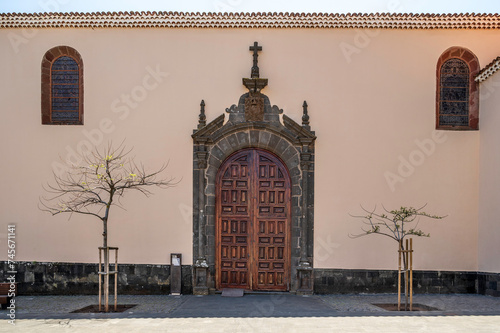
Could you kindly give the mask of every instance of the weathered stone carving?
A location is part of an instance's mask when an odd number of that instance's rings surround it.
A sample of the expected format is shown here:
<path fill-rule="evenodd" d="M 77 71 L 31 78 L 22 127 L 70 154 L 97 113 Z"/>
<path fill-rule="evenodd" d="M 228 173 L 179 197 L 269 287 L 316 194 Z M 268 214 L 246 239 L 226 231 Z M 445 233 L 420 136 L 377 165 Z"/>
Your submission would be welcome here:
<path fill-rule="evenodd" d="M 250 93 L 248 97 L 245 98 L 245 121 L 264 121 L 264 99 L 260 94 L 254 93 Z"/>

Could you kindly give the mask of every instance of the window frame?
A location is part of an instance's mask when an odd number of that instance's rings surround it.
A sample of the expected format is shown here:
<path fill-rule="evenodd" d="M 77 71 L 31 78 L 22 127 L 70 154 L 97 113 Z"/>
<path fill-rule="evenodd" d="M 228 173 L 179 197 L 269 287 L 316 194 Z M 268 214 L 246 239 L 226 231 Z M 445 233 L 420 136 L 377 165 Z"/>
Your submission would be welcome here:
<path fill-rule="evenodd" d="M 81 56 L 75 49 L 68 46 L 57 46 L 47 51 L 42 59 L 41 68 L 41 120 L 43 125 L 83 125 L 84 121 L 83 120 L 84 111 L 83 104 L 84 97 L 83 82 L 83 62 Z M 52 73 L 52 65 L 58 58 L 65 56 L 72 58 L 77 63 L 79 76 L 78 81 L 78 90 L 79 102 L 78 111 L 79 117 L 78 121 L 58 121 L 52 120 L 52 83 L 51 79 Z"/>
<path fill-rule="evenodd" d="M 480 69 L 477 57 L 469 50 L 464 47 L 456 47 L 451 47 L 444 52 L 442 54 L 438 60 L 436 68 L 436 129 L 441 130 L 478 130 L 479 118 L 479 84 L 474 80 Z M 441 125 L 440 121 L 441 79 L 441 70 L 443 65 L 449 60 L 454 58 L 461 60 L 467 65 L 469 70 L 468 99 L 468 126 L 463 126 Z"/>

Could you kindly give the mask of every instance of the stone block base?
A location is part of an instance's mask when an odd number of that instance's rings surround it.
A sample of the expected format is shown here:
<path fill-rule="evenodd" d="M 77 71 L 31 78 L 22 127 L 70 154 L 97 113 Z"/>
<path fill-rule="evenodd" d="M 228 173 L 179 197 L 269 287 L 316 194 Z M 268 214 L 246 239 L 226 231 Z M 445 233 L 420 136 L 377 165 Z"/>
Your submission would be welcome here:
<path fill-rule="evenodd" d="M 98 289 L 97 264 L 79 263 L 24 262 L 16 262 L 16 279 L 19 295 L 97 295 Z M 397 282 L 397 270 L 358 270 L 336 269 L 313 269 L 313 278 L 314 294 L 370 293 L 395 293 Z M 500 273 L 448 271 L 414 271 L 414 293 L 437 293 L 441 294 L 452 293 L 482 294 L 500 297 Z M 170 294 L 170 265 L 124 264 L 119 264 L 118 287 L 119 294 Z M 193 294 L 193 266 L 184 264 L 181 271 L 182 283 L 182 294 Z M 0 262 L 0 273 L 5 279 L 9 276 L 7 262 Z M 211 290 L 201 284 L 195 292 L 199 294 L 209 294 Z M 111 289 L 115 279 L 110 279 Z"/>
<path fill-rule="evenodd" d="M 355 270 L 333 269 L 315 269 L 314 275 L 315 279 L 314 284 L 314 291 L 318 294 L 366 293 L 393 293 L 397 292 L 397 283 L 398 279 L 396 270 Z M 500 296 L 499 290 L 500 284 L 500 273 L 463 272 L 461 271 L 413 271 L 413 283 L 414 293 L 439 293 L 437 294 L 456 293 L 487 294 L 487 295 Z"/>
<path fill-rule="evenodd" d="M 498 297 L 500 297 L 500 273 L 478 273 L 478 293 Z"/>
<path fill-rule="evenodd" d="M 98 295 L 98 285 L 97 264 L 81 263 L 30 262 L 16 262 L 16 268 L 17 272 L 16 277 L 19 295 Z M 118 294 L 170 294 L 170 265 L 124 264 L 118 264 Z M 192 294 L 192 270 L 191 265 L 183 265 L 181 269 L 182 283 L 182 294 Z M 0 267 L 0 274 L 6 278 L 8 269 L 7 262 L 1 262 Z M 114 278 L 110 278 L 110 289 L 114 288 Z"/>

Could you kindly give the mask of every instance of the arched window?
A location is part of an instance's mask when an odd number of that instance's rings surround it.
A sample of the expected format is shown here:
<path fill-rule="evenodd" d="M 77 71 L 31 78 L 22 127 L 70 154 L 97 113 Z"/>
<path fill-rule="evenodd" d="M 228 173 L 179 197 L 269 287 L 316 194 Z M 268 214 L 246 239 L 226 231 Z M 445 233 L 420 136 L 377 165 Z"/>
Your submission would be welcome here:
<path fill-rule="evenodd" d="M 461 130 L 478 130 L 479 96 L 478 86 L 474 79 L 479 71 L 479 63 L 476 56 L 470 51 L 464 48 L 458 47 L 452 47 L 444 52 L 439 59 L 436 72 L 437 82 L 436 129 Z"/>
<path fill-rule="evenodd" d="M 53 48 L 46 52 L 42 60 L 42 124 L 68 124 L 79 125 L 83 124 L 83 63 L 80 55 L 75 49 L 65 46 L 59 46 Z"/>

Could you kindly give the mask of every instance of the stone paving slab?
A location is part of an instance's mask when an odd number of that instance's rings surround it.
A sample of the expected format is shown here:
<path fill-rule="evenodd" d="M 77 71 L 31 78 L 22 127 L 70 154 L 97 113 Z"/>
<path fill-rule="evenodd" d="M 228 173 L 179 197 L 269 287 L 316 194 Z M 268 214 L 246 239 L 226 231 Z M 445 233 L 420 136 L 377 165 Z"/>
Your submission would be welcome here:
<path fill-rule="evenodd" d="M 301 296 L 284 294 L 280 295 L 247 295 L 237 298 L 226 298 L 219 295 L 202 296 L 186 295 L 179 296 L 159 295 L 143 296 L 127 295 L 119 296 L 119 304 L 139 304 L 123 313 L 93 314 L 72 314 L 71 311 L 96 303 L 97 296 L 16 296 L 16 321 L 14 326 L 8 323 L 7 310 L 0 310 L 0 332 L 88 332 L 92 330 L 107 332 L 139 331 L 144 332 L 272 332 L 400 332 L 500 332 L 500 298 L 478 295 L 415 295 L 414 302 L 438 308 L 441 311 L 403 312 L 389 312 L 373 305 L 373 303 L 395 303 L 398 299 L 396 294 L 326 295 Z"/>
<path fill-rule="evenodd" d="M 118 297 L 119 304 L 137 304 L 137 306 L 118 314 L 92 314 L 96 319 L 100 316 L 113 316 L 122 318 L 147 316 L 152 317 L 244 317 L 272 316 L 278 317 L 309 316 L 330 316 L 344 313 L 378 315 L 400 315 L 385 310 L 372 304 L 379 303 L 397 303 L 397 294 L 322 295 L 306 296 L 299 296 L 287 294 L 277 295 L 247 295 L 236 298 L 221 297 L 221 295 L 198 296 L 190 295 L 173 296 L 169 295 L 123 295 Z M 97 296 L 17 296 L 16 301 L 16 315 L 20 318 L 61 318 L 71 316 L 75 318 L 88 318 L 89 314 L 74 314 L 69 312 L 97 303 Z M 500 314 L 500 298 L 481 295 L 414 295 L 414 302 L 439 309 L 437 313 L 476 314 Z M 0 310 L 0 320 L 2 315 L 7 310 Z M 427 315 L 432 315 L 435 311 L 429 311 Z"/>
<path fill-rule="evenodd" d="M 226 318 L 235 317 L 309 317 L 328 316 L 332 315 L 332 308 L 318 297 L 307 297 L 285 294 L 277 295 L 248 295 L 238 298 L 230 298 L 218 296 L 219 295 L 204 297 L 190 297 L 177 308 L 170 313 L 169 317 L 175 317 L 179 318 L 188 317 L 211 317 L 213 318 L 222 317 Z"/>
<path fill-rule="evenodd" d="M 500 298 L 490 296 L 467 294 L 418 294 L 413 296 L 413 302 L 429 306 L 448 313 L 452 312 L 457 313 L 500 313 Z M 361 294 L 357 295 L 323 295 L 319 297 L 332 307 L 334 311 L 345 312 L 367 312 L 386 313 L 387 311 L 374 305 L 376 303 L 397 303 L 397 294 Z"/>
<path fill-rule="evenodd" d="M 98 296 L 18 296 L 16 299 L 17 308 L 16 313 L 21 317 L 26 314 L 52 315 L 70 313 L 75 310 L 94 304 L 98 304 Z M 118 295 L 118 304 L 138 304 L 124 313 L 144 313 L 157 314 L 161 313 L 165 314 L 170 312 L 185 300 L 187 296 L 155 295 Z M 114 304 L 112 298 L 110 298 L 110 304 Z"/>

